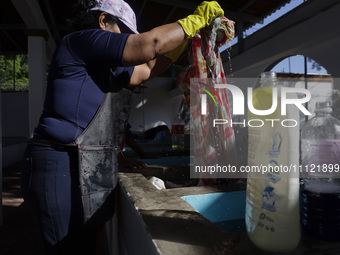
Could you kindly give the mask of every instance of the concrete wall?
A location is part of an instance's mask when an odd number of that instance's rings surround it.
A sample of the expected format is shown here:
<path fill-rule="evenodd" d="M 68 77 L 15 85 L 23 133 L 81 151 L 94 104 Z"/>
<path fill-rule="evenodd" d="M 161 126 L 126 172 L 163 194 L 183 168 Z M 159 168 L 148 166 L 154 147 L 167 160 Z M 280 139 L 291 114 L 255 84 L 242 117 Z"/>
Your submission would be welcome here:
<path fill-rule="evenodd" d="M 320 1 L 312 0 L 306 2 L 291 12 L 285 15 L 248 37 L 244 41 L 244 52 L 239 54 L 237 45 L 233 46 L 231 52 L 231 62 L 234 77 L 259 77 L 261 72 L 269 70 L 284 58 L 294 55 L 304 55 L 314 60 L 320 64 L 334 77 L 340 77 L 340 70 L 338 67 L 338 61 L 340 57 L 340 20 L 338 16 L 340 12 L 340 3 L 336 0 Z M 230 63 L 225 61 L 224 65 L 226 71 L 230 69 Z"/>
<path fill-rule="evenodd" d="M 106 227 L 110 229 L 118 229 L 118 239 L 117 236 L 108 235 L 108 239 L 111 244 L 113 239 L 116 246 L 118 246 L 118 250 L 117 254 L 126 255 L 137 255 L 142 254 L 155 255 L 159 253 L 155 245 L 152 240 L 152 238 L 146 227 L 145 223 L 143 221 L 142 217 L 135 207 L 131 200 L 131 198 L 124 188 L 120 182 L 117 191 L 117 198 L 118 196 L 117 205 L 117 221 L 109 221 Z M 116 250 L 117 252 L 117 247 L 111 247 L 110 246 L 109 250 L 113 251 Z"/>

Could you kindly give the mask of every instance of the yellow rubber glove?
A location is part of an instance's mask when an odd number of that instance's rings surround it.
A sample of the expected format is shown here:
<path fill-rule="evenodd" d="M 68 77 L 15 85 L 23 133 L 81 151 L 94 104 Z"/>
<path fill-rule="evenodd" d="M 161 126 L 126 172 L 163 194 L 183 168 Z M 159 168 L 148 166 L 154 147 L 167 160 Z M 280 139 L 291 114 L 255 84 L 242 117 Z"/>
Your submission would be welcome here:
<path fill-rule="evenodd" d="M 190 41 L 186 39 L 186 40 L 183 41 L 181 45 L 180 45 L 174 50 L 165 55 L 166 56 L 172 60 L 172 62 L 175 62 L 187 48 L 189 42 Z"/>
<path fill-rule="evenodd" d="M 184 31 L 187 36 L 187 38 L 192 38 L 196 33 L 200 29 L 210 25 L 211 23 L 215 18 L 224 16 L 224 11 L 216 1 L 204 1 L 198 6 L 194 12 L 194 14 L 190 15 L 183 19 L 177 21 L 182 27 Z"/>

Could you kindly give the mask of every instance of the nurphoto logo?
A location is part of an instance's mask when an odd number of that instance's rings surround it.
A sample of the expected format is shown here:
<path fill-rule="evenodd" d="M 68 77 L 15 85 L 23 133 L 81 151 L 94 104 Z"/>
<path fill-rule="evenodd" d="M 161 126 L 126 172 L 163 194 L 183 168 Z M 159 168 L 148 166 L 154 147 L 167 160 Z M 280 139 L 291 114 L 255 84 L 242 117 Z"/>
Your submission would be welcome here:
<path fill-rule="evenodd" d="M 287 87 L 281 87 L 279 88 L 275 87 L 271 88 L 272 100 L 271 106 L 267 109 L 256 109 L 253 103 L 253 87 L 247 87 L 247 101 L 248 111 L 253 114 L 259 116 L 265 116 L 273 114 L 277 109 L 280 101 L 281 116 L 287 116 L 287 105 L 293 105 L 299 109 L 306 116 L 311 114 L 303 104 L 307 103 L 311 98 L 311 94 L 309 90 L 303 88 Z M 221 97 L 215 89 L 227 89 L 231 94 L 233 103 L 232 112 L 234 116 L 239 115 L 245 115 L 245 96 L 240 88 L 231 84 L 215 84 L 214 87 L 199 81 L 198 84 L 205 86 L 206 88 L 198 88 L 206 93 L 201 95 L 201 115 L 207 115 L 207 93 L 217 107 L 217 103 L 213 95 L 214 94 L 222 105 Z M 298 120 L 290 119 L 262 119 L 249 119 L 246 124 L 246 120 L 239 122 L 233 122 L 232 120 L 222 119 L 213 119 L 213 126 L 230 124 L 231 126 L 236 125 L 247 125 L 253 127 L 262 127 L 265 122 L 269 122 L 273 127 L 276 122 L 280 122 L 283 127 L 296 127 Z M 290 95 L 297 95 L 298 93 L 300 97 L 291 98 Z"/>

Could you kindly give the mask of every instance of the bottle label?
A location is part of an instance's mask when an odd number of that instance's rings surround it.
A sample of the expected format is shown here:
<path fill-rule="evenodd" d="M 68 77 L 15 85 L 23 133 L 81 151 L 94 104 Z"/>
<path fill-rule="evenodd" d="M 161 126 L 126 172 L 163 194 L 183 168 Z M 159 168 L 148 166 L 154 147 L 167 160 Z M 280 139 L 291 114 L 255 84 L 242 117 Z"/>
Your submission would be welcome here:
<path fill-rule="evenodd" d="M 298 232 L 299 226 L 299 196 L 295 196 L 299 193 L 299 178 L 288 179 L 282 182 L 270 183 L 264 178 L 262 179 L 256 178 L 258 179 L 248 179 L 247 194 L 246 219 L 247 228 L 253 239 L 262 239 L 264 238 L 269 242 L 283 235 L 293 235 Z"/>
<path fill-rule="evenodd" d="M 299 165 L 299 125 L 288 127 L 276 124 L 286 119 L 299 120 L 299 110 L 293 105 L 287 105 L 287 113 L 286 117 L 281 116 L 280 108 L 276 109 L 272 114 L 268 115 L 258 116 L 248 111 L 248 119 L 261 120 L 263 125 L 259 126 L 253 125 L 248 125 L 248 166 L 256 166 L 262 169 L 263 166 L 268 166 L 268 169 L 281 169 L 274 174 L 284 178 L 299 178 L 299 171 L 281 171 L 282 168 L 288 168 Z M 271 108 L 273 95 L 272 88 L 261 88 L 253 91 L 253 105 L 255 109 L 264 110 Z M 249 172 L 248 177 L 253 178 L 262 178 L 267 172 L 260 171 L 258 172 Z M 278 105 L 281 105 L 282 98 L 278 96 Z M 264 120 L 271 120 L 274 122 L 267 122 Z M 270 176 L 275 178 L 275 175 Z"/>
<path fill-rule="evenodd" d="M 339 176 L 340 168 L 339 170 L 340 162 L 340 140 L 324 139 L 326 140 L 318 140 L 304 139 L 301 144 L 302 156 L 302 171 L 303 177 L 307 178 L 318 177 L 332 177 Z"/>
<path fill-rule="evenodd" d="M 262 208 L 267 210 L 270 211 L 274 212 L 276 211 L 276 207 L 278 198 L 276 194 L 275 188 L 269 186 L 265 188 L 262 193 Z"/>
<path fill-rule="evenodd" d="M 175 135 L 180 135 L 184 134 L 184 125 L 172 125 L 172 134 Z"/>

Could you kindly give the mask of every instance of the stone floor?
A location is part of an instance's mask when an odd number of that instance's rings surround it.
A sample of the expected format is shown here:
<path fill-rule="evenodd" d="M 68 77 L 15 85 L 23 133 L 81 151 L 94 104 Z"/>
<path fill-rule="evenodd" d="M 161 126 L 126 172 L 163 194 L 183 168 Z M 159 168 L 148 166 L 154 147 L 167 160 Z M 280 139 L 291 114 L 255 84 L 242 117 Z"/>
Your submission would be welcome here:
<path fill-rule="evenodd" d="M 3 215 L 3 221 L 0 227 L 0 255 L 42 255 L 43 253 L 42 246 L 40 242 L 39 234 L 33 218 L 29 209 L 24 202 L 20 193 L 20 173 L 21 161 L 15 164 L 3 169 L 2 211 Z"/>

